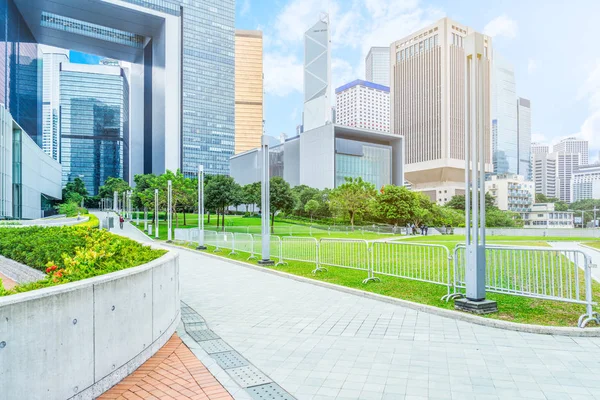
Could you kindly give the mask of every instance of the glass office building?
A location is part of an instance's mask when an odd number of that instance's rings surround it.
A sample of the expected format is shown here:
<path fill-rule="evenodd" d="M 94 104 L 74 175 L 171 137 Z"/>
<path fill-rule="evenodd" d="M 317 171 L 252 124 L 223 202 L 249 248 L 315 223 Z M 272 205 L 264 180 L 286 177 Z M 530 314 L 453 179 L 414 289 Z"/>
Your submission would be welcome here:
<path fill-rule="evenodd" d="M 78 177 L 82 178 L 90 195 L 95 195 L 108 177 L 117 177 L 129 180 L 129 86 L 123 70 L 119 67 L 100 65 L 63 64 L 60 73 L 60 81 L 61 163 L 63 167 L 62 186 Z"/>
<path fill-rule="evenodd" d="M 41 129 L 42 121 L 41 60 L 38 56 L 38 46 L 30 30 L 25 23 L 13 0 L 0 0 L 0 104 L 4 104 L 15 120 L 30 136 L 38 145 L 42 145 Z"/>
<path fill-rule="evenodd" d="M 361 178 L 366 181 L 375 185 L 376 189 L 392 183 L 392 147 L 388 145 L 375 144 L 340 138 L 335 138 L 335 187 L 339 186 L 343 184 L 346 177 L 353 178 Z"/>

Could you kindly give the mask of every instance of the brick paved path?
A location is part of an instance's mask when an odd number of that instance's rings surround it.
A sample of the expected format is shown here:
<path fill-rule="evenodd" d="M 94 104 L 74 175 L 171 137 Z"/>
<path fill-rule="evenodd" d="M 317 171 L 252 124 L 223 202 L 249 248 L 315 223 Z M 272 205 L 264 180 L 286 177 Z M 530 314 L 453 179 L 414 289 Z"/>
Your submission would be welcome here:
<path fill-rule="evenodd" d="M 133 399 L 220 400 L 228 400 L 233 398 L 229 394 L 213 376 L 192 353 L 175 333 L 171 338 L 155 355 L 117 385 L 101 396 L 98 400 L 121 399 Z"/>
<path fill-rule="evenodd" d="M 17 283 L 4 275 L 1 272 L 0 274 L 0 279 L 2 280 L 3 286 L 6 290 L 10 290 L 11 289 L 15 286 L 17 285 Z"/>

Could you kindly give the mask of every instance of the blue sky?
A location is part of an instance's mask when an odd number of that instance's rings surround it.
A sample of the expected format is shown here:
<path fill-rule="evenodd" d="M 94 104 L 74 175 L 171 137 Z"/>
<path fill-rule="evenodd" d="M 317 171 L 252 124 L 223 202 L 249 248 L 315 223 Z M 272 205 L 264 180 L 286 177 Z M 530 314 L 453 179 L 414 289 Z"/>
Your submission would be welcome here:
<path fill-rule="evenodd" d="M 595 160 L 600 149 L 600 48 L 596 40 L 600 35 L 600 25 L 596 17 L 600 14 L 600 1 L 578 0 L 574 2 L 530 0 L 477 1 L 355 0 L 237 0 L 236 26 L 241 29 L 260 29 L 264 32 L 265 104 L 266 131 L 276 137 L 282 132 L 293 135 L 296 126 L 301 122 L 302 106 L 302 35 L 317 19 L 320 11 L 329 11 L 332 28 L 332 76 L 334 87 L 357 78 L 364 78 L 364 57 L 370 46 L 387 46 L 392 42 L 442 17 L 447 16 L 471 27 L 494 36 L 494 48 L 515 67 L 517 95 L 532 100 L 532 130 L 535 139 L 550 143 L 565 136 L 579 135 L 589 140 Z"/>
<path fill-rule="evenodd" d="M 442 17 L 446 16 L 493 36 L 495 50 L 515 67 L 517 95 L 532 100 L 532 130 L 535 140 L 550 143 L 564 137 L 575 135 L 588 139 L 593 150 L 592 159 L 596 159 L 600 150 L 600 48 L 597 43 L 600 33 L 597 17 L 600 13 L 600 1 L 579 0 L 569 3 L 559 0 L 448 1 L 390 0 L 237 0 L 236 27 L 240 29 L 258 29 L 263 31 L 264 40 L 265 105 L 266 133 L 276 137 L 283 132 L 292 136 L 302 117 L 302 92 L 303 34 L 317 19 L 320 12 L 329 12 L 332 29 L 332 76 L 334 88 L 357 78 L 364 79 L 364 57 L 371 46 L 385 46 Z M 95 57 L 72 52 L 71 61 L 97 63 Z"/>

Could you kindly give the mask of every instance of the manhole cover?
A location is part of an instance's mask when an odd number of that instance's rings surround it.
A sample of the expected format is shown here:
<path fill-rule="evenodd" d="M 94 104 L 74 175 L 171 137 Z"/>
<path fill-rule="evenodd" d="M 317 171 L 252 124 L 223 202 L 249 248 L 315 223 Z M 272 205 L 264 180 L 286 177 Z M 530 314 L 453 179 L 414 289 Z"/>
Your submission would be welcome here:
<path fill-rule="evenodd" d="M 295 400 L 295 398 L 275 383 L 266 384 L 250 387 L 246 389 L 250 395 L 252 399 L 257 400 Z"/>
<path fill-rule="evenodd" d="M 200 346 L 209 354 L 224 352 L 233 350 L 227 343 L 220 339 L 212 340 L 203 341 L 199 342 Z"/>
<path fill-rule="evenodd" d="M 186 330 L 190 337 L 192 337 L 196 342 L 210 340 L 219 339 L 219 336 L 212 331 L 207 329 L 203 330 L 198 330 L 188 331 Z"/>
<path fill-rule="evenodd" d="M 272 382 L 269 378 L 254 366 L 243 366 L 243 367 L 228 369 L 226 370 L 231 376 L 241 387 L 246 388 L 252 386 L 260 385 Z"/>
<path fill-rule="evenodd" d="M 248 365 L 248 361 L 243 358 L 238 352 L 234 351 L 227 351 L 229 352 L 216 353 L 211 355 L 223 369 L 227 369 L 240 367 Z"/>

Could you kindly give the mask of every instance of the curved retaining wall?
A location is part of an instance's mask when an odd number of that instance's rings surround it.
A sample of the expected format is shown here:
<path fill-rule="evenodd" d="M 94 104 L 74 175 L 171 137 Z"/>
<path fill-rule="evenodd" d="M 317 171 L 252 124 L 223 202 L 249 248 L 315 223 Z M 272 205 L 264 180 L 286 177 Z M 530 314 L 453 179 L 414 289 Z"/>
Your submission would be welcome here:
<path fill-rule="evenodd" d="M 168 253 L 160 258 L 144 265 L 81 281 L 0 298 L 0 398 L 13 399 L 92 399 L 100 395 L 132 372 L 155 353 L 172 335 L 180 321 L 179 266 L 177 254 Z"/>

